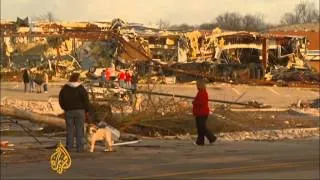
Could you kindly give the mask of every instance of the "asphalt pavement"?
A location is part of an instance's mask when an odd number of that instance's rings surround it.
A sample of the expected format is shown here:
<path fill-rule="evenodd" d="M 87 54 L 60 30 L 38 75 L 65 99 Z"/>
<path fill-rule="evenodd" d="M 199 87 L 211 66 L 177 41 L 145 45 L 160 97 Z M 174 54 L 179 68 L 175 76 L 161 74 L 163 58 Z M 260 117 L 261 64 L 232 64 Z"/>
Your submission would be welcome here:
<path fill-rule="evenodd" d="M 72 163 L 71 167 L 64 173 L 60 175 L 51 170 L 49 160 L 50 155 L 54 149 L 39 149 L 25 156 L 23 161 L 2 161 L 1 166 L 1 179 L 17 179 L 21 178 L 26 179 L 300 179 L 319 179 L 319 138 L 270 142 L 263 141 L 257 142 L 250 141 L 232 142 L 223 142 L 217 141 L 214 145 L 200 146 L 194 146 L 191 141 L 185 140 L 162 140 L 161 139 L 142 139 L 142 142 L 128 147 L 117 147 L 115 152 L 103 152 L 102 147 L 97 149 L 95 153 L 71 153 Z"/>
<path fill-rule="evenodd" d="M 289 106 L 293 103 L 297 103 L 299 99 L 300 100 L 314 100 L 320 98 L 319 89 L 309 88 L 280 87 L 266 86 L 234 85 L 223 83 L 218 83 L 209 85 L 207 88 L 210 99 L 214 99 L 228 101 L 234 101 L 238 100 L 238 102 L 247 102 L 253 100 L 269 105 L 275 108 L 285 108 Z M 0 87 L 1 98 L 5 97 L 9 97 L 22 99 L 27 100 L 34 100 L 47 101 L 51 97 L 57 97 L 63 83 L 49 83 L 49 91 L 47 94 L 43 93 L 39 94 L 35 93 L 23 93 L 23 83 L 15 82 L 1 82 L 1 89 Z M 153 91 L 160 92 L 170 93 L 174 94 L 190 96 L 194 97 L 197 91 L 195 85 L 180 85 L 176 84 L 174 85 L 154 85 Z M 140 89 L 144 87 L 140 85 Z M 241 96 L 242 96 L 239 100 L 238 98 Z"/>

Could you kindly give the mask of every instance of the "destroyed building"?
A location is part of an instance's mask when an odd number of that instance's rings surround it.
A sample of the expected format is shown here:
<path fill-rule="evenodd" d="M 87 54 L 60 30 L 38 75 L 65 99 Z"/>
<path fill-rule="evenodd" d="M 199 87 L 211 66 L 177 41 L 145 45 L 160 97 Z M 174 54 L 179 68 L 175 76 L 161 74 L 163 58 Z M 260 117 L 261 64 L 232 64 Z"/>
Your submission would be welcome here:
<path fill-rule="evenodd" d="M 283 35 L 300 36 L 306 37 L 306 51 L 303 51 L 302 54 L 310 66 L 319 72 L 320 72 L 320 45 L 319 38 L 320 40 L 319 28 L 320 24 L 318 23 L 310 23 L 306 24 L 299 24 L 287 26 L 284 26 L 268 30 L 269 34 L 285 36 Z"/>
<path fill-rule="evenodd" d="M 2 23 L 1 51 L 6 53 L 1 53 L 3 57 L 1 63 L 4 67 L 13 62 L 17 68 L 20 61 L 21 66 L 29 66 L 34 67 L 44 63 L 51 68 L 51 63 L 56 63 L 54 67 L 70 71 L 76 68 L 81 68 L 85 70 L 92 66 L 104 68 L 110 66 L 118 69 L 135 67 L 142 75 L 149 71 L 149 66 L 154 64 L 153 70 L 158 71 L 161 65 L 161 74 L 169 76 L 177 76 L 178 81 L 193 80 L 195 76 L 206 77 L 213 80 L 246 82 L 252 80 L 272 79 L 274 73 L 288 69 L 308 69 L 305 62 L 310 40 L 304 36 L 276 34 L 267 32 L 263 33 L 240 31 L 234 32 L 226 31 L 216 28 L 212 32 L 194 31 L 189 32 L 175 31 L 165 31 L 135 23 L 126 23 L 120 19 L 115 19 L 111 22 L 82 22 L 70 23 L 66 22 L 58 23 L 33 23 L 28 26 L 17 26 L 17 22 L 6 22 Z"/>

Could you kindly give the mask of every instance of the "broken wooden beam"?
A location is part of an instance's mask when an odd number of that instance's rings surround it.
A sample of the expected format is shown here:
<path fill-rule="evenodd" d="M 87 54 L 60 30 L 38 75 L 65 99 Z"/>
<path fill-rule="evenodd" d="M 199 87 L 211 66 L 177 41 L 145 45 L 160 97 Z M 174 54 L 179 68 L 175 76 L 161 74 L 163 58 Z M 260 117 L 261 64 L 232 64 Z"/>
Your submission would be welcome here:
<path fill-rule="evenodd" d="M 43 115 L 36 113 L 28 111 L 22 110 L 16 109 L 18 108 L 0 106 L 0 114 L 2 115 L 14 117 L 19 118 L 19 120 L 29 120 L 30 122 L 37 123 L 41 123 L 57 127 L 64 129 L 66 129 L 66 126 L 65 121 L 63 118 L 55 117 L 56 116 Z M 137 138 L 137 136 L 133 134 L 125 133 L 121 132 L 121 134 L 120 139 L 129 140 L 136 140 Z M 85 122 L 85 128 L 87 124 Z"/>
<path fill-rule="evenodd" d="M 35 123 L 42 123 L 66 129 L 65 120 L 62 118 L 52 116 L 44 115 L 28 111 L 22 110 L 15 108 L 11 107 L 7 107 L 1 106 L 0 109 L 0 114 L 4 115 L 9 116 L 15 117 L 24 120 L 28 120 Z"/>

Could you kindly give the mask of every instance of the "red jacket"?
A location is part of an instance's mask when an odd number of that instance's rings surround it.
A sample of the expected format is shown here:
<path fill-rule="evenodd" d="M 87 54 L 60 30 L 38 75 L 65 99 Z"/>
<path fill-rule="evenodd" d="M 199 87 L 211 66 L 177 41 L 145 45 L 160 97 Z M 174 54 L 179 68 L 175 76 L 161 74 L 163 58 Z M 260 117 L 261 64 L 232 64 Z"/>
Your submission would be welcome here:
<path fill-rule="evenodd" d="M 125 81 L 130 82 L 131 82 L 131 77 L 130 73 L 125 73 L 126 78 Z"/>
<path fill-rule="evenodd" d="M 105 74 L 106 78 L 106 80 L 110 80 L 111 72 L 110 68 L 106 68 Z"/>
<path fill-rule="evenodd" d="M 193 115 L 196 116 L 208 116 L 209 114 L 208 96 L 207 91 L 204 89 L 200 89 L 197 94 L 193 102 Z"/>
<path fill-rule="evenodd" d="M 119 80 L 125 80 L 126 79 L 125 72 L 120 72 L 119 76 Z"/>

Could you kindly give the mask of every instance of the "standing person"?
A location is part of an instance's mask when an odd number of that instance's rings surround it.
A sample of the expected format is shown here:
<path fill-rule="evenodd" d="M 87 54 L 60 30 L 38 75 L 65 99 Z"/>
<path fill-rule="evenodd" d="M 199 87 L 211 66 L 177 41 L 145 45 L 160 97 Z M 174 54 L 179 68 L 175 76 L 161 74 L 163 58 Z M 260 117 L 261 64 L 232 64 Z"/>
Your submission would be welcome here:
<path fill-rule="evenodd" d="M 74 127 L 75 125 L 77 152 L 83 152 L 84 148 L 84 141 L 83 143 L 84 135 L 84 122 L 86 117 L 88 116 L 89 104 L 88 92 L 86 90 L 81 84 L 79 80 L 80 74 L 78 73 L 73 73 L 70 77 L 69 82 L 63 86 L 59 94 L 59 103 L 61 107 L 65 112 L 65 117 L 67 130 L 66 145 L 69 152 L 73 146 L 73 142 L 74 136 L 73 138 Z"/>
<path fill-rule="evenodd" d="M 105 73 L 107 85 L 107 87 L 110 87 L 110 83 L 111 73 L 111 69 L 110 68 L 106 68 Z"/>
<path fill-rule="evenodd" d="M 127 71 L 126 69 L 125 76 L 126 88 L 129 89 L 131 89 L 131 82 L 132 78 L 131 80 L 131 75 L 128 69 Z"/>
<path fill-rule="evenodd" d="M 109 81 L 111 77 L 111 69 L 110 68 L 106 68 L 105 73 L 106 80 Z"/>
<path fill-rule="evenodd" d="M 31 71 L 29 76 L 30 80 L 30 89 L 29 90 L 30 92 L 34 92 L 35 90 L 35 80 L 34 82 L 35 78 L 33 71 L 32 73 Z"/>
<path fill-rule="evenodd" d="M 125 73 L 122 69 L 119 74 L 119 78 L 118 76 L 119 81 L 119 85 L 121 88 L 125 88 L 125 80 L 126 78 Z"/>
<path fill-rule="evenodd" d="M 42 93 L 43 78 L 41 74 L 40 73 L 36 73 L 35 77 L 36 89 L 37 93 Z"/>
<path fill-rule="evenodd" d="M 49 79 L 48 75 L 44 70 L 43 75 L 43 79 L 44 83 L 43 87 L 44 89 L 44 93 L 48 93 L 48 83 Z"/>
<path fill-rule="evenodd" d="M 30 77 L 29 74 L 28 69 L 26 69 L 23 71 L 23 75 L 21 76 L 23 76 L 24 88 L 24 92 L 26 93 L 27 92 L 27 88 L 30 81 Z"/>
<path fill-rule="evenodd" d="M 106 74 L 104 69 L 101 73 L 101 83 L 102 87 L 104 87 L 106 82 Z"/>
<path fill-rule="evenodd" d="M 205 82 L 202 80 L 198 80 L 197 82 L 197 86 L 198 92 L 193 102 L 193 114 L 196 118 L 196 122 L 198 137 L 196 143 L 198 145 L 204 145 L 204 136 L 205 138 L 206 136 L 210 143 L 211 143 L 215 142 L 217 138 L 208 130 L 206 126 L 207 126 L 206 123 L 209 113 L 208 98 L 208 94 L 206 90 Z"/>
<path fill-rule="evenodd" d="M 135 93 L 137 89 L 138 78 L 138 74 L 135 72 L 133 72 L 132 77 L 131 76 L 132 80 L 131 88 L 133 93 Z"/>

